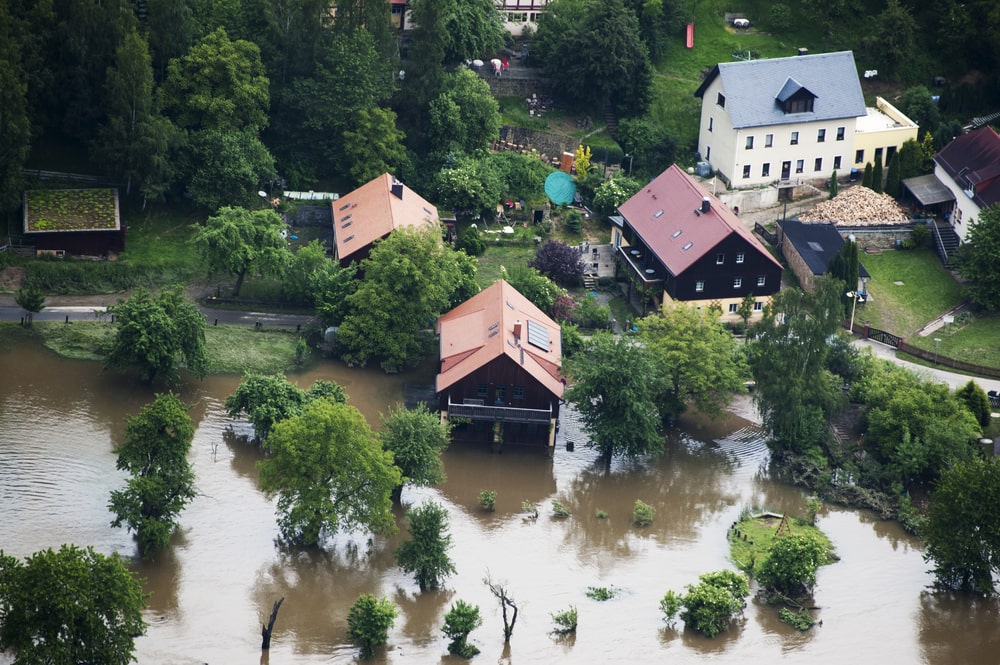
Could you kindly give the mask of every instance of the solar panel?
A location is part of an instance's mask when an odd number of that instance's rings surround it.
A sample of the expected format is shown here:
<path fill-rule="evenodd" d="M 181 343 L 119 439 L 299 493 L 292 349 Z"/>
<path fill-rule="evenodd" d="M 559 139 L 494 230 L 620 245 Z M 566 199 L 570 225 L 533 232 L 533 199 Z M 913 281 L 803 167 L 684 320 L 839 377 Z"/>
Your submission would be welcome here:
<path fill-rule="evenodd" d="M 549 351 L 549 345 L 548 330 L 543 326 L 533 321 L 527 320 L 527 335 L 529 343 L 545 351 Z"/>

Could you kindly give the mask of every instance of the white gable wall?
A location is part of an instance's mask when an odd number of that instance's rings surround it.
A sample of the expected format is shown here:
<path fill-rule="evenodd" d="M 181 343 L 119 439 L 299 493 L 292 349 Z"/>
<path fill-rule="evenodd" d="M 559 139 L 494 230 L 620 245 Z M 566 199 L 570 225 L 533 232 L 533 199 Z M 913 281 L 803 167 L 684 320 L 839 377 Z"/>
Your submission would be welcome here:
<path fill-rule="evenodd" d="M 959 184 L 954 181 L 940 165 L 935 164 L 934 176 L 951 191 L 955 198 L 954 207 L 949 216 L 949 222 L 960 239 L 965 242 L 971 225 L 978 217 L 980 210 L 978 205 L 967 195 Z"/>

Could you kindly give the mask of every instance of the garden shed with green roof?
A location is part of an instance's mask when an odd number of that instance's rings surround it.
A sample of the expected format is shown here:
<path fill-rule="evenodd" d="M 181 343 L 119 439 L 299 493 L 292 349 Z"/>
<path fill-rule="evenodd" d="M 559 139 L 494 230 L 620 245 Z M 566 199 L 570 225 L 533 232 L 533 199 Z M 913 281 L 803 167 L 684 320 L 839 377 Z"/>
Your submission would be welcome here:
<path fill-rule="evenodd" d="M 118 190 L 113 188 L 89 189 L 49 189 L 29 190 L 24 193 L 23 206 L 23 231 L 29 242 L 33 243 L 37 254 L 92 256 L 105 257 L 123 251 L 125 247 L 125 229 L 121 221 Z"/>

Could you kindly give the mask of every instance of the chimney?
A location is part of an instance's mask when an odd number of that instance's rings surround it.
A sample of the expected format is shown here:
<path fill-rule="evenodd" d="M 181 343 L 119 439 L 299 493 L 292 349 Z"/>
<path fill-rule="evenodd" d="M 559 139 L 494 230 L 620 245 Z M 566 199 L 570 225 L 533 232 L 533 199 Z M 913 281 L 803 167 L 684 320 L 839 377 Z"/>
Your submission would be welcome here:
<path fill-rule="evenodd" d="M 514 335 L 515 339 L 519 340 L 521 335 L 522 326 L 520 320 L 517 320 L 514 325 Z"/>
<path fill-rule="evenodd" d="M 403 197 L 403 184 L 397 180 L 394 179 L 391 186 L 391 193 L 401 200 Z"/>
<path fill-rule="evenodd" d="M 709 212 L 711 205 L 709 197 L 703 197 L 701 205 L 701 213 L 705 213 Z"/>

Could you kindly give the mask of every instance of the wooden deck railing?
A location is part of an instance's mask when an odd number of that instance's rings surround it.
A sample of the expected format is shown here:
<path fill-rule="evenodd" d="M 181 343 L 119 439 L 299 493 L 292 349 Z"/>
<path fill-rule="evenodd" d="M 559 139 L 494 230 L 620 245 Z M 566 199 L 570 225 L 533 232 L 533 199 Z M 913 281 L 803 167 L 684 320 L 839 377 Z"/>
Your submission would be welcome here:
<path fill-rule="evenodd" d="M 449 398 L 448 409 L 449 418 L 454 417 L 469 418 L 473 420 L 480 420 L 533 423 L 549 423 L 552 417 L 551 407 L 547 410 L 522 408 L 493 405 L 465 404 L 452 403 Z"/>

